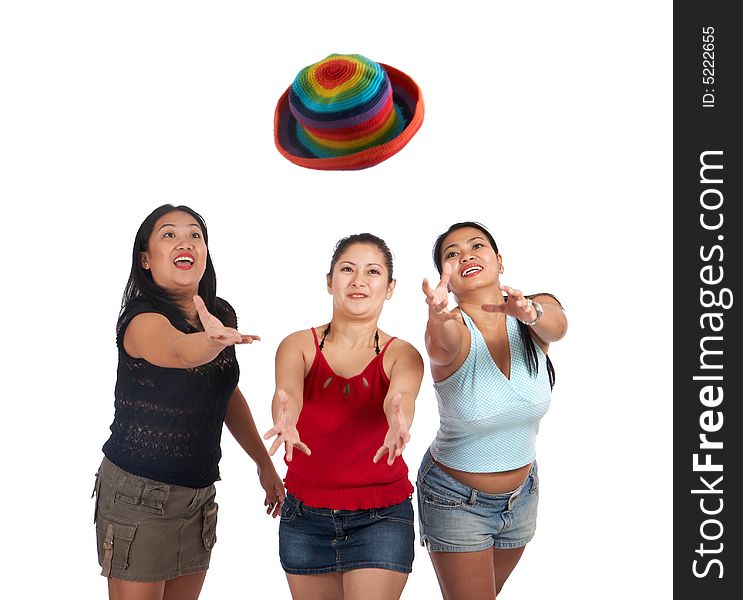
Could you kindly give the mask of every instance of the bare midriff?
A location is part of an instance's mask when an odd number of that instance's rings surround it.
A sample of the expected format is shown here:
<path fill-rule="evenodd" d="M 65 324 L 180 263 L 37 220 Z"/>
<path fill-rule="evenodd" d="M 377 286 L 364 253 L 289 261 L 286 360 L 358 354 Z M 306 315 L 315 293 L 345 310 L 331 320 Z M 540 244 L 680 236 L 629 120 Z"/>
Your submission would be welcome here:
<path fill-rule="evenodd" d="M 454 469 L 435 461 L 441 469 L 464 485 L 482 492 L 490 494 L 504 494 L 515 490 L 523 483 L 528 474 L 531 464 L 512 470 L 500 472 L 482 473 L 467 472 Z"/>

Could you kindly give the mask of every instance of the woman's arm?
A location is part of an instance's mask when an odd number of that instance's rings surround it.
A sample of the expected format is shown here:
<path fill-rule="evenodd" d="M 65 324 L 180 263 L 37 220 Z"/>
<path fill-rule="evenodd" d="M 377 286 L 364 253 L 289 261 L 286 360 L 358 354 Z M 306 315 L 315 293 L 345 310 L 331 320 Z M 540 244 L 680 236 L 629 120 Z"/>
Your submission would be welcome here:
<path fill-rule="evenodd" d="M 303 401 L 303 390 L 305 371 L 305 363 L 301 340 L 307 332 L 298 332 L 289 336 L 282 341 L 277 350 L 275 362 L 275 377 L 276 387 L 272 402 L 272 412 L 274 427 L 264 434 L 264 440 L 276 436 L 268 452 L 272 456 L 283 442 L 285 447 L 286 461 L 292 461 L 294 446 L 309 455 L 311 451 L 300 439 L 296 426 L 302 409 Z"/>
<path fill-rule="evenodd" d="M 410 437 L 409 430 L 414 417 L 415 407 L 415 400 L 419 391 L 424 371 L 422 358 L 417 350 L 410 344 L 402 340 L 397 340 L 388 351 L 394 350 L 392 367 L 390 371 L 390 384 L 388 392 L 384 400 L 383 409 L 386 416 L 389 428 L 382 445 L 372 459 L 376 463 L 387 453 L 387 464 L 392 465 L 395 458 L 401 455 Z"/>
<path fill-rule="evenodd" d="M 156 366 L 172 368 L 193 368 L 210 362 L 227 346 L 259 340 L 259 336 L 245 335 L 232 328 L 224 327 L 218 319 L 209 313 L 200 297 L 195 295 L 194 301 L 198 314 L 204 328 L 203 332 L 187 334 L 173 327 L 164 315 L 157 313 L 143 313 L 134 317 L 126 328 L 123 338 L 124 350 L 133 358 L 143 358 Z"/>
<path fill-rule="evenodd" d="M 275 469 L 270 457 L 258 432 L 248 404 L 238 387 L 236 388 L 229 400 L 224 422 L 235 439 L 256 464 L 259 478 L 261 485 L 265 491 L 265 505 L 270 507 L 268 512 L 275 517 L 279 514 L 280 506 L 285 497 L 283 484 Z"/>
<path fill-rule="evenodd" d="M 542 349 L 546 353 L 551 342 L 561 339 L 567 331 L 567 317 L 559 302 L 549 294 L 539 294 L 529 297 L 525 296 L 522 291 L 502 284 L 500 289 L 508 295 L 505 303 L 501 304 L 484 304 L 481 308 L 488 312 L 501 312 L 508 315 L 513 316 L 529 326 L 533 339 Z M 538 302 L 542 310 L 542 316 L 537 319 L 539 314 L 533 302 Z"/>
<path fill-rule="evenodd" d="M 457 363 L 458 359 L 463 358 L 463 350 L 468 346 L 467 341 L 468 330 L 461 321 L 459 315 L 448 310 L 448 284 L 451 277 L 452 269 L 450 264 L 446 263 L 443 268 L 441 280 L 435 288 L 431 288 L 427 279 L 423 280 L 423 289 L 429 309 L 425 337 L 426 348 L 432 368 L 432 374 L 435 380 L 440 380 L 453 371 L 451 367 Z"/>
<path fill-rule="evenodd" d="M 545 344 L 560 340 L 567 333 L 568 322 L 564 310 L 557 300 L 548 294 L 539 294 L 532 297 L 534 301 L 538 301 L 542 308 L 543 314 L 541 318 L 534 324 L 530 326 L 533 335 Z M 532 306 L 531 308 L 534 312 L 534 318 L 536 318 L 536 309 Z"/>

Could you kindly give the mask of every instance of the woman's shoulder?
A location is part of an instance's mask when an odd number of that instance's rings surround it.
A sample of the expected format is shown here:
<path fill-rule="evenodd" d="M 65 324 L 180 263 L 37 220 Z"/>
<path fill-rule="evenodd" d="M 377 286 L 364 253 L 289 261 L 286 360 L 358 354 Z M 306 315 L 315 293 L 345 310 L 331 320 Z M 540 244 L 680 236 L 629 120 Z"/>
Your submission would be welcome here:
<path fill-rule="evenodd" d="M 418 350 L 413 344 L 403 339 L 385 334 L 387 341 L 383 344 L 387 346 L 386 353 L 392 357 L 419 359 L 422 361 L 421 353 Z"/>
<path fill-rule="evenodd" d="M 298 359 L 300 356 L 305 362 L 312 361 L 316 353 L 317 343 L 313 335 L 312 328 L 296 331 L 286 336 L 279 344 L 276 351 L 276 358 L 281 361 Z"/>
<path fill-rule="evenodd" d="M 122 307 L 120 311 L 116 327 L 116 341 L 118 346 L 122 347 L 124 333 L 128 326 L 135 318 L 142 314 L 153 313 L 164 316 L 163 311 L 159 309 L 152 301 L 144 297 L 137 297 L 127 301 Z"/>
<path fill-rule="evenodd" d="M 314 339 L 316 335 L 321 337 L 322 333 L 318 331 L 318 328 L 306 328 L 308 329 L 299 330 L 289 334 L 281 341 L 280 345 L 286 347 L 293 347 L 291 346 L 303 347 L 309 345 L 314 345 Z M 315 332 L 313 336 L 313 331 Z"/>
<path fill-rule="evenodd" d="M 149 299 L 142 296 L 130 299 L 121 307 L 117 325 L 117 329 L 124 327 L 135 317 L 144 313 L 158 313 L 162 314 L 162 311 Z"/>

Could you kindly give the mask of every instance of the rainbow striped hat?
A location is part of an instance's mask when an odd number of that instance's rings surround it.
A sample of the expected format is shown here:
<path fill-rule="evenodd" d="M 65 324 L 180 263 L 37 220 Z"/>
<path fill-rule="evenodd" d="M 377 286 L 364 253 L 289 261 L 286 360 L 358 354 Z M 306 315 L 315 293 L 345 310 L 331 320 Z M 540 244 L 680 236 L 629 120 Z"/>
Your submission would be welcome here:
<path fill-rule="evenodd" d="M 284 157 L 300 166 L 322 170 L 356 170 L 371 167 L 389 158 L 404 147 L 421 126 L 424 114 L 424 105 L 420 89 L 409 76 L 389 66 L 374 62 L 360 55 L 331 54 L 324 59 L 301 70 L 292 84 L 279 99 L 274 115 L 274 135 L 277 148 Z"/>

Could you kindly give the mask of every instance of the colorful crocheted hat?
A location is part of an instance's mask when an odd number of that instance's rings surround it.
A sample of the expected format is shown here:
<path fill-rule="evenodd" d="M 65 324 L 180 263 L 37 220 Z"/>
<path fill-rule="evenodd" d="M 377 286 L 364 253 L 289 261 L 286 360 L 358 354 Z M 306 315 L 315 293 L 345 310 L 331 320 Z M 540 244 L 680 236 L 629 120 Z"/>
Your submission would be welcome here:
<path fill-rule="evenodd" d="M 355 170 L 367 168 L 386 160 L 404 147 L 421 126 L 424 114 L 424 105 L 420 89 L 409 76 L 389 66 L 374 62 L 358 54 L 346 55 L 332 54 L 324 59 L 301 70 L 292 84 L 279 99 L 274 115 L 274 135 L 277 148 L 284 157 L 300 166 L 322 170 Z"/>

